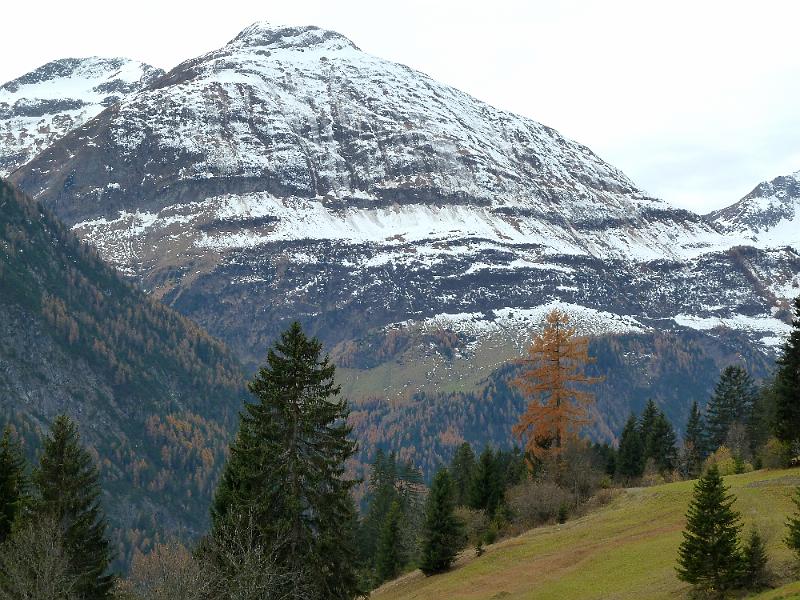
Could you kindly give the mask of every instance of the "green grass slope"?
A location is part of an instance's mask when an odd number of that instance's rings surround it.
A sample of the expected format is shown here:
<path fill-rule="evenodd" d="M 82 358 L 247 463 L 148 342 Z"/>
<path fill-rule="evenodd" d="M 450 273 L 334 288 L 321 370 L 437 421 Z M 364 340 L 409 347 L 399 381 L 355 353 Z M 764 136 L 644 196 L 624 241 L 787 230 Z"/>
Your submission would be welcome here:
<path fill-rule="evenodd" d="M 651 487 L 625 490 L 609 504 L 590 514 L 565 524 L 538 528 L 488 547 L 486 553 L 478 559 L 468 550 L 451 572 L 427 578 L 417 571 L 385 585 L 372 596 L 376 600 L 422 599 L 426 600 L 489 599 L 635 599 L 686 598 L 691 588 L 677 579 L 675 571 L 676 558 L 694 482 L 690 481 Z M 726 482 L 737 497 L 736 507 L 742 514 L 746 533 L 754 524 L 766 539 L 771 568 L 784 587 L 754 596 L 766 598 L 800 598 L 800 584 L 790 582 L 795 566 L 792 555 L 782 542 L 785 532 L 784 522 L 792 509 L 791 495 L 800 482 L 800 470 L 762 471 L 727 477 Z"/>

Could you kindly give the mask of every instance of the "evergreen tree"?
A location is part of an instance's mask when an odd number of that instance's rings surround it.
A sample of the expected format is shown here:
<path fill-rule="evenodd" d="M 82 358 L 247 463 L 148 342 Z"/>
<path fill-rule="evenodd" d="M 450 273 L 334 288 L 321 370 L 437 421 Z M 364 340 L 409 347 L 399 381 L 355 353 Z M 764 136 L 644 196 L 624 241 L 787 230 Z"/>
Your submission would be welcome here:
<path fill-rule="evenodd" d="M 435 476 L 426 502 L 421 563 L 420 568 L 427 576 L 447 570 L 453 563 L 459 550 L 463 535 L 463 525 L 454 514 L 455 504 L 455 493 L 452 479 L 446 469 L 440 469 Z"/>
<path fill-rule="evenodd" d="M 725 443 L 731 426 L 736 423 L 746 426 L 750 421 L 753 405 L 757 397 L 757 390 L 751 377 L 742 367 L 730 365 L 724 369 L 707 408 L 707 426 L 711 450 L 715 450 Z"/>
<path fill-rule="evenodd" d="M 721 594 L 735 586 L 742 576 L 742 558 L 739 546 L 740 516 L 733 508 L 735 498 L 729 494 L 715 464 L 698 481 L 694 489 L 694 494 L 687 513 L 687 524 L 679 550 L 678 578 L 711 593 Z"/>
<path fill-rule="evenodd" d="M 499 471 L 496 456 L 492 449 L 487 447 L 481 454 L 472 481 L 469 497 L 469 506 L 474 509 L 485 511 L 488 516 L 493 516 L 498 506 L 502 503 L 504 494 L 503 485 Z"/>
<path fill-rule="evenodd" d="M 501 492 L 507 488 L 518 484 L 525 480 L 528 475 L 528 468 L 524 454 L 519 447 L 515 447 L 511 450 L 497 450 L 495 456 L 495 461 Z"/>
<path fill-rule="evenodd" d="M 742 583 L 749 589 L 760 589 L 768 585 L 769 575 L 767 568 L 767 556 L 765 547 L 762 539 L 757 530 L 753 529 L 746 545 L 743 551 L 743 576 Z"/>
<path fill-rule="evenodd" d="M 10 533 L 13 525 L 28 497 L 29 485 L 26 469 L 26 461 L 19 441 L 12 433 L 11 428 L 7 426 L 0 441 L 0 543 L 4 542 Z"/>
<path fill-rule="evenodd" d="M 424 486 L 421 472 L 409 462 L 398 463 L 394 452 L 387 455 L 379 448 L 371 468 L 368 491 L 366 498 L 367 508 L 365 516 L 359 529 L 359 549 L 362 562 L 374 567 L 381 532 L 393 504 L 398 503 L 402 525 L 400 531 L 400 542 L 402 554 L 410 561 L 417 555 L 418 535 L 421 524 L 421 504 L 420 497 Z"/>
<path fill-rule="evenodd" d="M 262 367 L 248 387 L 257 402 L 247 403 L 240 417 L 240 427 L 222 476 L 212 509 L 212 534 L 230 520 L 250 514 L 258 529 L 257 541 L 273 548 L 279 568 L 295 579 L 285 593 L 313 586 L 320 599 L 350 599 L 361 592 L 355 573 L 355 511 L 350 492 L 356 481 L 345 478 L 345 461 L 354 454 L 356 446 L 349 438 L 347 405 L 334 381 L 335 368 L 322 353 L 321 342 L 307 337 L 295 321 L 268 352 L 267 365 Z M 311 582 L 299 580 L 306 573 L 315 579 Z"/>
<path fill-rule="evenodd" d="M 643 474 L 645 460 L 644 453 L 644 445 L 635 415 L 631 414 L 625 426 L 621 435 L 616 461 L 616 473 L 618 478 L 626 480 L 637 478 Z"/>
<path fill-rule="evenodd" d="M 797 509 L 794 515 L 787 521 L 788 534 L 785 540 L 787 545 L 797 554 L 798 559 L 800 559 L 800 486 L 796 492 L 793 501 Z"/>
<path fill-rule="evenodd" d="M 81 446 L 79 434 L 75 425 L 67 416 L 62 415 L 56 418 L 47 437 L 44 441 L 38 469 L 34 472 L 33 481 L 35 487 L 34 518 L 40 515 L 51 519 L 62 527 L 63 543 L 68 559 L 70 573 L 76 576 L 75 595 L 82 600 L 98 600 L 110 598 L 114 579 L 107 571 L 112 557 L 106 535 L 107 523 L 100 502 L 101 491 L 98 472 L 89 453 Z"/>
<path fill-rule="evenodd" d="M 702 463 L 705 459 L 707 455 L 707 447 L 705 426 L 702 415 L 699 409 L 697 402 L 695 400 L 692 404 L 684 438 L 684 443 L 687 449 L 689 458 L 689 471 L 688 475 L 693 477 L 699 474 L 701 469 Z"/>
<path fill-rule="evenodd" d="M 653 400 L 649 399 L 639 420 L 639 428 L 641 437 L 645 445 L 652 434 L 660 412 L 657 406 Z M 651 458 L 649 455 L 647 458 Z"/>
<path fill-rule="evenodd" d="M 749 423 L 747 425 L 747 435 L 750 446 L 750 453 L 757 457 L 758 450 L 766 444 L 770 437 L 774 435 L 774 431 L 776 422 L 777 396 L 775 389 L 775 382 L 774 379 L 760 389 L 752 410 Z"/>
<path fill-rule="evenodd" d="M 678 461 L 678 449 L 677 445 L 678 441 L 674 428 L 665 414 L 661 412 L 656 423 L 652 436 L 652 443 L 653 452 L 652 456 L 656 459 L 656 463 L 661 471 L 673 471 L 677 467 Z"/>
<path fill-rule="evenodd" d="M 450 466 L 450 471 L 454 481 L 456 501 L 457 506 L 464 506 L 468 504 L 470 495 L 471 487 L 476 468 L 475 455 L 469 442 L 464 442 L 459 447 L 455 454 Z"/>
<path fill-rule="evenodd" d="M 397 480 L 397 468 L 396 459 L 393 453 L 387 456 L 382 449 L 378 449 L 374 460 L 371 466 L 366 498 L 367 508 L 360 530 L 362 556 L 368 563 L 373 563 L 381 530 L 393 503 L 398 499 L 396 486 Z"/>
<path fill-rule="evenodd" d="M 395 501 L 392 505 L 381 530 L 378 542 L 375 562 L 377 578 L 381 582 L 394 578 L 398 576 L 405 562 L 401 538 L 401 526 L 402 512 L 399 502 Z"/>
<path fill-rule="evenodd" d="M 659 472 L 671 472 L 677 467 L 677 459 L 676 434 L 671 424 L 664 413 L 659 410 L 655 418 L 648 436 L 645 440 L 645 456 L 654 461 Z"/>
<path fill-rule="evenodd" d="M 791 446 L 795 452 L 800 451 L 800 295 L 794 302 L 794 317 L 790 336 L 783 346 L 782 353 L 777 362 L 778 366 L 775 383 L 776 403 L 776 437 Z"/>
<path fill-rule="evenodd" d="M 424 495 L 425 488 L 424 481 L 421 471 L 410 462 L 407 461 L 399 464 L 396 486 L 402 524 L 400 531 L 401 552 L 406 561 L 416 561 L 419 555 L 420 533 L 423 521 Z"/>

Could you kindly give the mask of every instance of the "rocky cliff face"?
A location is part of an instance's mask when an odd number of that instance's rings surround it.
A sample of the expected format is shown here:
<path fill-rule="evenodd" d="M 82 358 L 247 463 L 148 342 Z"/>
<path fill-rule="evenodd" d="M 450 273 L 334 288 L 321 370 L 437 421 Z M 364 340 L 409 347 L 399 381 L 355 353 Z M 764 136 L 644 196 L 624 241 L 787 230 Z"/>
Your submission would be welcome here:
<path fill-rule="evenodd" d="M 118 58 L 93 58 L 63 59 L 48 63 L 30 73 L 0 86 L 0 177 L 5 177 L 70 131 L 79 127 L 108 107 L 130 94 L 141 89 L 163 74 L 161 70 L 139 62 Z"/>
<path fill-rule="evenodd" d="M 565 307 L 592 334 L 730 337 L 747 357 L 752 346 L 772 354 L 788 329 L 783 308 L 798 289 L 800 235 L 789 230 L 779 245 L 751 228 L 734 208 L 704 218 L 648 197 L 620 172 L 584 147 L 537 122 L 494 108 L 414 70 L 364 53 L 342 35 L 312 27 L 275 27 L 260 22 L 248 28 L 223 48 L 183 63 L 147 87 L 124 98 L 50 146 L 16 172 L 12 179 L 52 209 L 121 271 L 228 343 L 252 367 L 261 359 L 267 343 L 294 318 L 323 339 L 346 370 L 349 391 L 359 397 L 401 395 L 423 388 L 473 387 L 499 364 L 515 355 L 549 306 Z M 730 347 L 723 360 L 736 360 L 736 347 Z"/>

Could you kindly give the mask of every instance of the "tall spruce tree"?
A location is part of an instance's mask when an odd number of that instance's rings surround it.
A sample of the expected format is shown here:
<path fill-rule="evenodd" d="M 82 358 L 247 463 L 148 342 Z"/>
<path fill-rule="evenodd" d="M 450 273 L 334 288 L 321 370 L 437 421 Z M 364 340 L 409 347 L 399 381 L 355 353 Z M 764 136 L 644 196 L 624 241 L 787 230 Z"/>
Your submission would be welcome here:
<path fill-rule="evenodd" d="M 388 514 L 394 502 L 398 500 L 397 483 L 397 467 L 395 455 L 391 454 L 387 455 L 382 449 L 378 449 L 370 469 L 366 499 L 367 509 L 360 528 L 360 545 L 363 559 L 373 565 L 375 558 L 379 536 Z"/>
<path fill-rule="evenodd" d="M 466 506 L 469 502 L 470 491 L 476 468 L 475 454 L 471 446 L 467 441 L 460 445 L 455 454 L 450 466 L 450 471 L 454 481 L 456 501 L 457 506 Z"/>
<path fill-rule="evenodd" d="M 674 430 L 663 412 L 657 406 L 651 398 L 647 404 L 639 421 L 639 429 L 644 451 L 644 461 L 652 460 L 659 472 L 671 471 L 675 468 L 677 460 L 676 437 Z"/>
<path fill-rule="evenodd" d="M 469 496 L 469 506 L 474 509 L 485 511 L 488 516 L 493 516 L 503 500 L 504 493 L 503 484 L 496 454 L 491 448 L 487 447 L 480 455 L 471 484 Z"/>
<path fill-rule="evenodd" d="M 446 469 L 440 469 L 435 476 L 426 502 L 421 561 L 420 568 L 427 575 L 443 572 L 451 566 L 455 559 L 460 548 L 463 536 L 463 526 L 454 513 L 455 505 L 455 493 L 452 479 Z"/>
<path fill-rule="evenodd" d="M 693 401 L 686 427 L 684 442 L 688 455 L 688 475 L 695 478 L 700 472 L 702 464 L 707 455 L 707 446 L 705 424 L 700 410 L 696 401 Z"/>
<path fill-rule="evenodd" d="M 782 441 L 788 444 L 794 452 L 800 452 L 800 295 L 794 301 L 794 317 L 792 323 L 792 330 L 788 339 L 783 346 L 781 355 L 777 361 L 778 367 L 775 382 L 776 406 L 776 436 Z"/>
<path fill-rule="evenodd" d="M 27 464 L 19 441 L 9 426 L 5 426 L 0 443 L 0 543 L 4 542 L 11 532 L 14 523 L 28 498 L 29 490 L 29 482 L 26 468 Z"/>
<path fill-rule="evenodd" d="M 724 369 L 715 388 L 714 393 L 707 406 L 707 416 L 706 420 L 711 450 L 715 450 L 725 443 L 730 429 L 734 423 L 738 423 L 744 427 L 750 422 L 753 405 L 757 397 L 757 389 L 750 375 L 740 366 L 730 365 Z"/>
<path fill-rule="evenodd" d="M 100 500 L 101 491 L 98 472 L 89 453 L 81 446 L 79 434 L 73 420 L 62 414 L 53 423 L 49 434 L 44 441 L 39 464 L 33 475 L 35 496 L 34 503 L 34 516 L 41 515 L 51 519 L 62 527 L 63 543 L 68 559 L 70 573 L 76 577 L 75 595 L 82 600 L 102 600 L 110 598 L 114 577 L 107 572 L 112 556 L 106 534 L 107 524 Z"/>
<path fill-rule="evenodd" d="M 771 437 L 775 435 L 777 399 L 775 388 L 775 382 L 774 378 L 760 389 L 752 410 L 750 420 L 747 426 L 747 435 L 750 446 L 750 453 L 757 457 L 759 449 L 763 447 Z"/>
<path fill-rule="evenodd" d="M 403 516 L 399 501 L 394 501 L 387 515 L 379 536 L 376 555 L 376 574 L 379 582 L 393 579 L 399 575 L 405 562 L 405 558 L 400 529 Z"/>
<path fill-rule="evenodd" d="M 659 409 L 653 400 L 649 399 L 645 407 L 639 420 L 639 426 L 641 437 L 646 446 L 648 440 L 652 433 L 660 413 Z"/>
<path fill-rule="evenodd" d="M 797 488 L 793 501 L 796 507 L 795 514 L 789 518 L 787 525 L 788 533 L 785 541 L 789 548 L 793 550 L 797 555 L 798 559 L 800 559 L 800 487 Z"/>
<path fill-rule="evenodd" d="M 335 368 L 322 353 L 321 343 L 315 338 L 308 338 L 295 321 L 268 352 L 267 361 L 247 387 L 257 401 L 247 404 L 240 416 L 240 426 L 212 506 L 212 534 L 229 520 L 248 514 L 259 529 L 257 540 L 273 549 L 279 568 L 288 573 L 289 589 L 275 592 L 291 596 L 294 590 L 314 588 L 319 599 L 350 599 L 362 593 L 355 572 L 354 504 L 349 493 L 356 482 L 345 477 L 345 461 L 355 453 L 356 444 L 348 438 L 352 430 L 347 424 L 348 408 L 334 380 Z"/>
<path fill-rule="evenodd" d="M 732 508 L 736 498 L 729 494 L 715 464 L 696 483 L 692 500 L 687 513 L 687 526 L 683 533 L 684 539 L 679 548 L 678 578 L 709 593 L 721 594 L 737 585 L 742 576 L 742 555 L 739 547 L 740 515 Z"/>
<path fill-rule="evenodd" d="M 616 461 L 616 474 L 619 479 L 626 480 L 634 479 L 639 477 L 643 474 L 644 466 L 644 443 L 641 437 L 640 429 L 635 415 L 631 414 L 621 434 Z"/>
<path fill-rule="evenodd" d="M 647 459 L 652 459 L 657 469 L 661 473 L 673 471 L 677 465 L 677 449 L 676 445 L 677 441 L 675 432 L 671 424 L 663 412 L 659 410 L 651 426 L 649 434 L 645 439 L 645 455 Z"/>

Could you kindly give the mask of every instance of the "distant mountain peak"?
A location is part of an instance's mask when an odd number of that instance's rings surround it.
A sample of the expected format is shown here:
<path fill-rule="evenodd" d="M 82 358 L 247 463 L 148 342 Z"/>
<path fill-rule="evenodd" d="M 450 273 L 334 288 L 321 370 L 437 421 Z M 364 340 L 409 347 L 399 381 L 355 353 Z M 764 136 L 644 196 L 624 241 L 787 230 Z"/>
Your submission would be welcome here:
<path fill-rule="evenodd" d="M 244 29 L 229 43 L 227 47 L 262 47 L 268 49 L 303 49 L 323 46 L 332 50 L 338 50 L 348 48 L 358 50 L 360 49 L 350 40 L 337 32 L 320 28 L 316 26 L 287 26 L 275 25 L 265 21 L 258 21 Z"/>
<path fill-rule="evenodd" d="M 778 177 L 761 183 L 735 204 L 710 214 L 711 217 L 723 231 L 730 233 L 735 232 L 744 234 L 749 238 L 768 246 L 779 246 L 788 245 L 800 248 L 800 170 L 792 174 Z"/>
<path fill-rule="evenodd" d="M 66 94 L 84 93 L 95 90 L 90 86 L 116 80 L 129 84 L 148 83 L 164 73 L 161 70 L 141 62 L 119 57 L 102 57 L 93 56 L 80 58 L 64 58 L 51 61 L 30 72 L 0 86 L 0 102 L 4 99 L 14 100 L 21 96 L 26 96 L 29 90 L 36 94 L 36 97 L 46 97 L 56 92 L 60 98 Z M 75 84 L 86 83 L 81 89 L 73 85 L 70 89 L 63 86 L 55 86 L 53 91 L 41 89 L 41 84 L 57 80 L 73 80 Z"/>
<path fill-rule="evenodd" d="M 124 58 L 95 57 L 65 58 L 49 62 L 30 72 L 0 86 L 0 177 L 5 177 L 51 144 L 97 115 L 105 108 L 146 87 L 163 74 L 162 70 L 140 62 Z"/>

